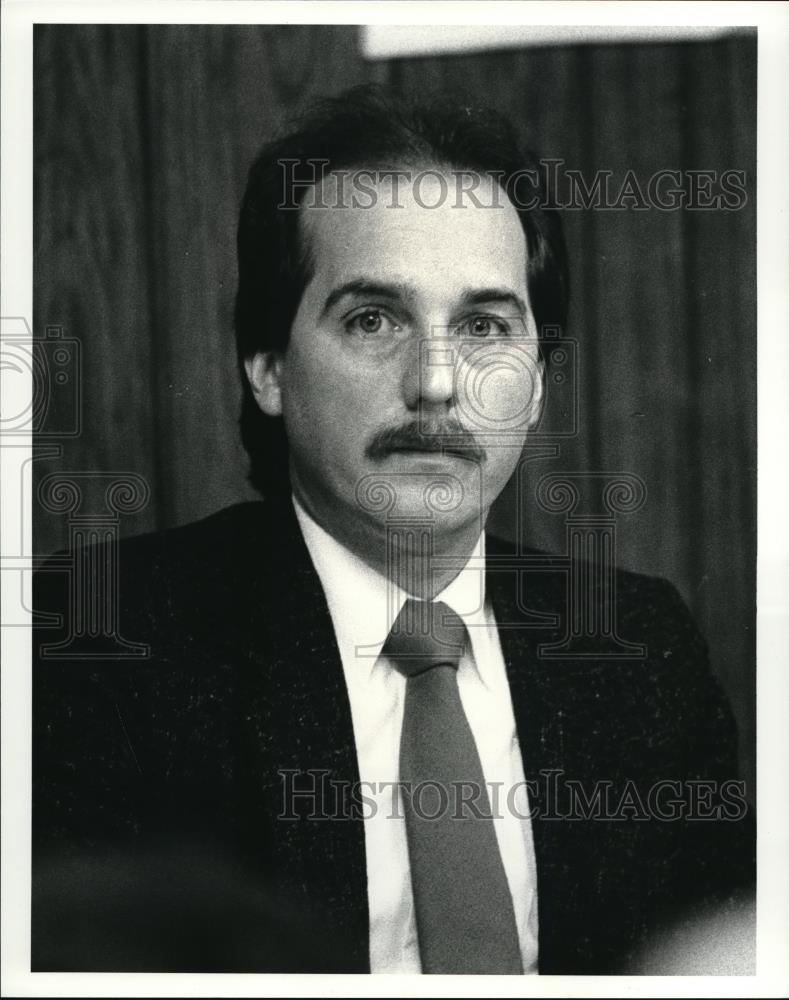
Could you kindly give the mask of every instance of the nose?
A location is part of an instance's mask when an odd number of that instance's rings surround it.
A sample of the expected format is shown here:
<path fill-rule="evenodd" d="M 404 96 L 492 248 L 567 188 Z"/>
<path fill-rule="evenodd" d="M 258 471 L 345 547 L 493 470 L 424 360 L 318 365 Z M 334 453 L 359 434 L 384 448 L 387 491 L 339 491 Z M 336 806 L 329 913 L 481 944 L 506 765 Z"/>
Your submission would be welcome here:
<path fill-rule="evenodd" d="M 412 411 L 420 408 L 447 409 L 454 400 L 455 390 L 455 362 L 453 345 L 446 338 L 438 339 L 423 335 L 414 337 L 407 347 L 403 378 L 403 393 L 406 404 Z"/>

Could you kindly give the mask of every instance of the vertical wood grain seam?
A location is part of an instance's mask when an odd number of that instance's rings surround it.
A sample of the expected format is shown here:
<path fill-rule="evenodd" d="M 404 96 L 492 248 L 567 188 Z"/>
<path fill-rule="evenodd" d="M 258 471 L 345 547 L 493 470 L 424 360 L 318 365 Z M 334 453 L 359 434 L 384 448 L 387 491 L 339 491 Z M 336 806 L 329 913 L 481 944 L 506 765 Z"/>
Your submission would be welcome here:
<path fill-rule="evenodd" d="M 152 442 L 155 483 L 150 484 L 155 512 L 156 530 L 168 526 L 169 498 L 170 493 L 165 484 L 164 445 L 166 428 L 162 428 L 162 364 L 167 352 L 163 349 L 164 337 L 160 316 L 160 286 L 155 265 L 155 163 L 153 157 L 153 132 L 150 119 L 152 108 L 150 82 L 149 28 L 142 24 L 138 29 L 139 86 L 139 140 L 141 145 L 142 185 L 144 212 L 143 228 L 145 235 L 145 270 L 147 286 L 148 318 L 147 328 L 150 345 L 150 368 L 148 374 L 152 397 Z"/>

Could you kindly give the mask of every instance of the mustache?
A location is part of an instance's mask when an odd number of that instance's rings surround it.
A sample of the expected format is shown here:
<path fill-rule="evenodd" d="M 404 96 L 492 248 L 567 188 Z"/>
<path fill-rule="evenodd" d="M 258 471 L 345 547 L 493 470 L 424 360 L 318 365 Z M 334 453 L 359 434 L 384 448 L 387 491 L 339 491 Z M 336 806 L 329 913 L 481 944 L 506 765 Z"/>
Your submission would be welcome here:
<path fill-rule="evenodd" d="M 478 443 L 472 433 L 454 419 L 425 425 L 415 421 L 393 428 L 385 429 L 377 433 L 366 448 L 366 457 L 376 460 L 383 459 L 394 453 L 405 451 L 420 451 L 430 453 L 448 453 L 458 455 L 471 461 L 482 462 L 486 459 L 486 452 Z"/>

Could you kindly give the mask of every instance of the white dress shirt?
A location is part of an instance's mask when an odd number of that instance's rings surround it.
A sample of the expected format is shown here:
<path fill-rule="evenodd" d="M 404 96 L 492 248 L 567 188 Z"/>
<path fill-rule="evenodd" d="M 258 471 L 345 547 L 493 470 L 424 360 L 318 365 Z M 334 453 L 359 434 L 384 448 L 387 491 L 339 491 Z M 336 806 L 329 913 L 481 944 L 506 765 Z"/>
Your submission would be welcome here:
<path fill-rule="evenodd" d="M 372 973 L 421 973 L 410 873 L 405 821 L 397 786 L 406 679 L 380 652 L 395 619 L 408 595 L 332 538 L 294 501 L 296 514 L 311 557 L 325 593 L 341 657 L 349 697 L 363 796 L 370 932 L 370 964 Z M 485 597 L 484 538 L 482 534 L 466 566 L 436 599 L 448 604 L 465 622 L 471 641 L 458 666 L 458 685 L 461 701 L 475 740 L 487 786 L 499 783 L 498 808 L 495 795 L 490 795 L 496 836 L 513 902 L 524 972 L 537 972 L 537 909 L 535 860 L 524 775 L 507 678 L 495 618 Z M 514 810 L 507 804 L 515 789 Z"/>

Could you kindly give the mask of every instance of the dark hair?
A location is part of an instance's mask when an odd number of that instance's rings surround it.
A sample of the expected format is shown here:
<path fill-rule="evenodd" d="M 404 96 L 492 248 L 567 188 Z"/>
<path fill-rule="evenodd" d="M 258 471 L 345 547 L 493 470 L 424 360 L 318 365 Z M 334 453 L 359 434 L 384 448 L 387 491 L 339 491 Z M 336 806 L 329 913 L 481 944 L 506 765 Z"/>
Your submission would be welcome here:
<path fill-rule="evenodd" d="M 243 386 L 243 398 L 240 424 L 243 443 L 250 457 L 250 482 L 264 494 L 288 489 L 287 444 L 282 419 L 263 415 L 255 401 L 242 363 L 259 351 L 284 350 L 303 293 L 310 279 L 309 248 L 303 244 L 298 207 L 308 189 L 332 171 L 352 168 L 391 169 L 422 165 L 493 175 L 512 197 L 508 184 L 529 171 L 533 208 L 514 198 L 526 238 L 528 253 L 527 286 L 545 357 L 551 349 L 542 337 L 546 327 L 564 328 L 568 301 L 566 254 L 558 212 L 548 205 L 545 181 L 534 158 L 520 151 L 510 123 L 497 113 L 456 98 L 434 99 L 426 103 L 407 100 L 375 86 L 363 86 L 318 103 L 296 123 L 298 127 L 264 147 L 252 165 L 241 208 L 237 242 L 239 278 L 235 309 L 236 345 Z M 284 188 L 285 168 L 290 187 Z"/>

